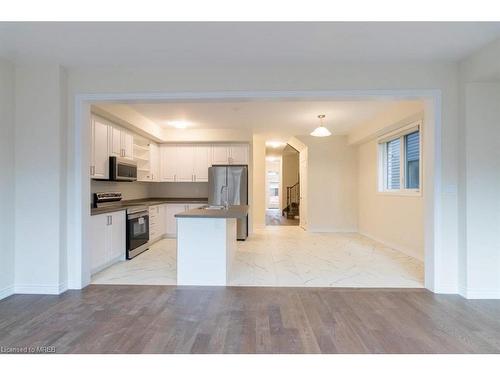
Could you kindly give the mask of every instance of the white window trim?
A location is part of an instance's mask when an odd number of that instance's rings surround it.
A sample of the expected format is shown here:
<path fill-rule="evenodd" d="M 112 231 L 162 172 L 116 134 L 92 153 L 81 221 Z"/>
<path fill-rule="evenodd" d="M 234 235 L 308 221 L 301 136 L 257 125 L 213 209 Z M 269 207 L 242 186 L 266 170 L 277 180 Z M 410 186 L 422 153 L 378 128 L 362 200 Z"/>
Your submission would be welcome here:
<path fill-rule="evenodd" d="M 416 197 L 422 197 L 423 175 L 423 157 L 422 153 L 423 147 L 423 131 L 422 120 L 419 120 L 379 137 L 377 141 L 378 157 L 377 161 L 378 165 L 378 169 L 377 194 L 382 195 Z M 419 164 L 419 189 L 410 189 L 404 188 L 406 176 L 406 157 L 404 137 L 405 136 L 414 132 L 418 130 L 420 134 L 419 141 L 419 151 L 420 155 Z M 401 157 L 400 166 L 400 189 L 386 189 L 387 171 L 385 167 L 386 163 L 386 152 L 385 148 L 387 143 L 388 142 L 401 137 L 400 148 L 400 153 Z"/>

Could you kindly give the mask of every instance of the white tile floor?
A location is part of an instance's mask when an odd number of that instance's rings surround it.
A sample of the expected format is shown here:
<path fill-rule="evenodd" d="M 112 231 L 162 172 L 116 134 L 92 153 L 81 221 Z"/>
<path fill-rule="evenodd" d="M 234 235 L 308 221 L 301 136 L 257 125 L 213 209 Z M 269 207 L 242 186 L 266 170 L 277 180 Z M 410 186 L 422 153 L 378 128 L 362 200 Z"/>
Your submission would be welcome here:
<path fill-rule="evenodd" d="M 423 287 L 423 263 L 417 260 L 358 234 L 324 234 L 305 232 L 300 227 L 286 226 L 270 226 L 258 231 L 245 242 L 238 242 L 238 249 L 230 283 L 232 285 L 260 286 L 381 287 Z M 166 239 L 158 242 L 148 251 L 130 261 L 122 262 L 100 272 L 93 277 L 92 284 L 127 284 L 176 285 L 176 240 Z"/>

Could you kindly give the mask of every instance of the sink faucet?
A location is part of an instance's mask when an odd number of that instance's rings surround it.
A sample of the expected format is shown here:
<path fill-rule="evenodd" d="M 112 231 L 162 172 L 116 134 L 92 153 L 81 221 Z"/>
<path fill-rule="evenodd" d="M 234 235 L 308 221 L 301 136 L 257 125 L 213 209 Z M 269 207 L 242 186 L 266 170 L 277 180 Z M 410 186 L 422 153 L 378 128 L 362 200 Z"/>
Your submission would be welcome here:
<path fill-rule="evenodd" d="M 225 189 L 226 195 L 226 199 L 222 201 L 223 204 L 225 209 L 227 210 L 229 208 L 228 197 L 228 187 L 227 185 L 223 185 L 220 192 L 221 194 L 221 199 L 223 199 L 223 193 Z"/>

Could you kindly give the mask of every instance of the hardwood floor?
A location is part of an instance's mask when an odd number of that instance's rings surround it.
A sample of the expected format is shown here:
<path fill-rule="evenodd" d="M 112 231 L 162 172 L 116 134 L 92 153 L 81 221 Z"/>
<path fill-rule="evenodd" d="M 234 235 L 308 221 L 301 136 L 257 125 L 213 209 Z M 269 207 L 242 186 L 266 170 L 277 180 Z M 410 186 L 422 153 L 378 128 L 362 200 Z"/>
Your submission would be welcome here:
<path fill-rule="evenodd" d="M 435 295 L 423 289 L 362 289 L 316 288 L 191 287 L 157 286 L 92 285 L 81 291 L 69 291 L 60 296 L 34 295 L 15 295 L 0 301 L 0 347 L 54 346 L 57 353 L 500 353 L 500 300 L 468 300 L 452 295 Z"/>

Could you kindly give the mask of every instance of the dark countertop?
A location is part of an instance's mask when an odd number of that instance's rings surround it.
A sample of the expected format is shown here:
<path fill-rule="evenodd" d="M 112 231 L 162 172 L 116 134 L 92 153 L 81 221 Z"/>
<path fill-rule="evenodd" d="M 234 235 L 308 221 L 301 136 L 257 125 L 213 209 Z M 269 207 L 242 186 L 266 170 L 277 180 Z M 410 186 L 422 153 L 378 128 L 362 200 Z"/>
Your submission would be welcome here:
<path fill-rule="evenodd" d="M 189 210 L 185 212 L 179 213 L 174 216 L 177 218 L 236 218 L 238 219 L 247 217 L 248 212 L 248 205 L 235 205 L 228 208 L 230 209 L 207 209 L 197 208 Z"/>
<path fill-rule="evenodd" d="M 208 198 L 148 198 L 144 199 L 139 199 L 122 201 L 112 205 L 105 207 L 95 208 L 91 208 L 91 215 L 95 215 L 119 211 L 139 205 L 150 206 L 161 204 L 171 203 L 188 204 L 204 204 L 208 203 Z"/>

